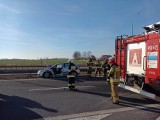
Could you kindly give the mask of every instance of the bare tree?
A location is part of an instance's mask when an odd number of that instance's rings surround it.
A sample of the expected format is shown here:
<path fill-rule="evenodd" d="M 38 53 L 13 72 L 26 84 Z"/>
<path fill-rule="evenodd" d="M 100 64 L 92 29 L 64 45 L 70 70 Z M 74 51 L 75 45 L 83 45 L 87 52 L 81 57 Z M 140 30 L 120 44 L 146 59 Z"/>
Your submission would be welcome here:
<path fill-rule="evenodd" d="M 93 55 L 91 56 L 92 60 L 96 60 L 96 57 Z"/>
<path fill-rule="evenodd" d="M 92 56 L 92 55 L 91 51 L 87 51 L 87 58 L 91 58 Z"/>
<path fill-rule="evenodd" d="M 81 57 L 81 53 L 79 51 L 75 51 L 73 54 L 73 58 L 76 59 L 80 59 Z"/>
<path fill-rule="evenodd" d="M 87 59 L 87 52 L 86 51 L 82 53 L 82 57 L 83 59 Z"/>
<path fill-rule="evenodd" d="M 96 56 L 92 55 L 91 51 L 86 51 L 82 52 L 82 59 L 87 59 L 91 58 L 95 59 L 95 57 Z"/>

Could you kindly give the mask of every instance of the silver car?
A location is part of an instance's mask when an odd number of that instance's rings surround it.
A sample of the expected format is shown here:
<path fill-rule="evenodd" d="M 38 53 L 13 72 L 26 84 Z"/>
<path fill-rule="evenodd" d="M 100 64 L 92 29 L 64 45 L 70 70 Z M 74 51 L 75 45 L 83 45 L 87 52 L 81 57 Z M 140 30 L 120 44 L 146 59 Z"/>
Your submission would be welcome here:
<path fill-rule="evenodd" d="M 50 78 L 52 76 L 66 76 L 67 75 L 69 71 L 68 66 L 69 68 L 69 63 L 62 63 L 60 64 L 56 64 L 51 67 L 41 70 L 40 70 L 37 72 L 38 76 L 46 78 Z M 71 63 L 71 66 L 76 66 L 76 70 L 74 70 L 71 74 L 75 75 L 76 76 L 80 74 L 80 67 L 74 63 Z"/>

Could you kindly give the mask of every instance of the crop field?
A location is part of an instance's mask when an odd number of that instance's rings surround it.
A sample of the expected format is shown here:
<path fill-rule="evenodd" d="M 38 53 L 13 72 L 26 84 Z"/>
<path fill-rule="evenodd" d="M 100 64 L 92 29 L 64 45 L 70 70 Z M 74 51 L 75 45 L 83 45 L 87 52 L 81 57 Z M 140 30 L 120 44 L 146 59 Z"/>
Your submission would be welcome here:
<path fill-rule="evenodd" d="M 53 65 L 59 63 L 67 62 L 69 60 L 67 59 L 52 59 L 38 60 L 27 60 L 21 59 L 23 60 L 17 59 L 15 59 L 10 60 L 0 60 L 0 66 L 44 66 L 46 62 L 48 65 Z M 85 60 L 73 60 L 73 62 L 79 65 L 83 65 L 86 64 L 87 61 Z"/>
<path fill-rule="evenodd" d="M 26 78 L 32 78 L 37 77 L 36 72 L 37 74 L 37 71 L 41 69 L 45 69 L 47 66 L 45 64 L 46 62 L 48 65 L 49 66 L 51 66 L 55 64 L 60 63 L 66 62 L 69 60 L 67 59 L 49 59 L 41 61 L 43 60 L 26 60 L 22 59 L 24 60 L 17 59 L 19 60 L 13 59 L 15 60 L 0 60 L 0 79 L 9 79 Z M 73 62 L 79 65 L 81 70 L 81 75 L 86 75 L 87 68 L 86 65 L 87 60 L 73 60 Z M 44 61 L 45 61 L 45 63 L 43 62 Z"/>

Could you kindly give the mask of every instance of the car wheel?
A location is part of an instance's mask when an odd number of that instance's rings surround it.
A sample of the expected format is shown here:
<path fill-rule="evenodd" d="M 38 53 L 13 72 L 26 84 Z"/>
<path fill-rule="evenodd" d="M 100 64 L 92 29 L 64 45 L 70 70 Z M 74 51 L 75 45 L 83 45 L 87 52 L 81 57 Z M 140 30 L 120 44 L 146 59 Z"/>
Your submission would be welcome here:
<path fill-rule="evenodd" d="M 49 72 L 45 72 L 43 75 L 44 78 L 49 78 L 51 76 Z"/>

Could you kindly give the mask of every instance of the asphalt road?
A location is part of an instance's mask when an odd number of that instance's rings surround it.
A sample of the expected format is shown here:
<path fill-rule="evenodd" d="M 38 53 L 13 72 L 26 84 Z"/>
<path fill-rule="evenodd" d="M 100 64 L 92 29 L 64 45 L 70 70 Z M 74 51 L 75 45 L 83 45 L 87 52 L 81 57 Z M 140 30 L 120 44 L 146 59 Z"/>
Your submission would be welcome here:
<path fill-rule="evenodd" d="M 40 120 L 156 120 L 160 115 L 160 99 L 158 98 L 154 100 L 148 98 L 138 94 L 119 88 L 120 104 L 118 105 L 112 104 L 112 101 L 110 99 L 110 85 L 105 83 L 105 79 L 99 78 L 87 79 L 89 78 L 78 78 L 76 84 L 78 91 L 72 91 L 68 90 L 67 85 L 67 78 L 55 78 L 49 79 L 37 78 L 35 79 L 28 79 L 6 80 L 0 80 L 0 120 L 29 120 L 33 119 Z"/>

